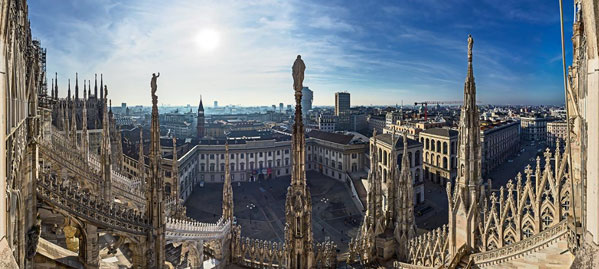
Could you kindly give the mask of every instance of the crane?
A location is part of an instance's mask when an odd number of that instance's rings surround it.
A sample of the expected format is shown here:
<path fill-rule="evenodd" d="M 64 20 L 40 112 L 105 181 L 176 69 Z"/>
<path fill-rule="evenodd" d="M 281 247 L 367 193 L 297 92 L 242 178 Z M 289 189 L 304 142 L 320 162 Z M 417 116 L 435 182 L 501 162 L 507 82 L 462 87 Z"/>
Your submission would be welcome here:
<path fill-rule="evenodd" d="M 461 104 L 464 102 L 462 101 L 424 101 L 420 102 L 415 102 L 414 104 L 415 106 L 422 105 L 424 108 L 424 117 L 425 121 L 428 120 L 427 108 L 428 104 L 432 104 L 431 105 L 435 104 L 437 105 L 444 104 L 448 105 Z"/>

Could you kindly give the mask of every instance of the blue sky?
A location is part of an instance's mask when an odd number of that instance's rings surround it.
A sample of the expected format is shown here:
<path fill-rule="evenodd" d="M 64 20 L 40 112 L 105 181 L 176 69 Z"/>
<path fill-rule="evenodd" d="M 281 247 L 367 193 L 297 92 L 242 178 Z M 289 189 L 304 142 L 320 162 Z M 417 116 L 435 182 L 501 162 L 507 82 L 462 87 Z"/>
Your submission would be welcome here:
<path fill-rule="evenodd" d="M 352 95 L 352 105 L 389 105 L 429 100 L 461 100 L 466 72 L 467 34 L 474 36 L 474 71 L 479 99 L 482 103 L 501 104 L 562 104 L 564 99 L 562 75 L 558 0 L 434 0 L 368 1 L 364 0 L 330 1 L 277 1 L 273 0 L 219 1 L 187 1 L 45 0 L 29 1 L 29 14 L 34 37 L 41 40 L 48 52 L 48 73 L 58 72 L 61 95 L 65 95 L 67 78 L 73 80 L 77 71 L 81 79 L 93 79 L 93 73 L 103 73 L 113 103 L 150 104 L 149 81 L 153 72 L 161 72 L 158 92 L 160 103 L 174 105 L 197 104 L 201 95 L 207 105 L 218 99 L 220 105 L 267 105 L 293 102 L 291 67 L 297 54 L 301 54 L 307 66 L 304 84 L 314 90 L 314 105 L 334 105 L 334 91 L 349 91 Z M 565 1 L 566 46 L 568 55 L 571 47 L 572 3 Z"/>

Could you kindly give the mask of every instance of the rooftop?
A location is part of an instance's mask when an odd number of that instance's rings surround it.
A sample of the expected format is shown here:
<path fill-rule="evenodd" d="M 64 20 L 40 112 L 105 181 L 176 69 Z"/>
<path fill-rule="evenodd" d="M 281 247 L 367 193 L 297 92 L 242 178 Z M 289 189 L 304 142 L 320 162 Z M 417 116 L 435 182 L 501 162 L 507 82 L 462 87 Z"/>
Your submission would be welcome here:
<path fill-rule="evenodd" d="M 387 133 L 389 134 L 380 134 L 376 136 L 376 139 L 381 142 L 383 142 L 387 144 L 392 144 L 392 134 Z M 397 149 L 402 149 L 404 144 L 403 141 L 403 136 L 400 134 L 396 134 L 397 140 L 395 147 Z M 411 139 L 408 138 L 408 148 L 413 146 L 417 146 L 422 144 L 421 143 L 415 140 Z"/>
<path fill-rule="evenodd" d="M 447 128 L 429 128 L 431 129 L 427 129 L 421 132 L 422 133 L 430 134 L 439 136 L 450 137 L 458 136 L 458 131 Z"/>

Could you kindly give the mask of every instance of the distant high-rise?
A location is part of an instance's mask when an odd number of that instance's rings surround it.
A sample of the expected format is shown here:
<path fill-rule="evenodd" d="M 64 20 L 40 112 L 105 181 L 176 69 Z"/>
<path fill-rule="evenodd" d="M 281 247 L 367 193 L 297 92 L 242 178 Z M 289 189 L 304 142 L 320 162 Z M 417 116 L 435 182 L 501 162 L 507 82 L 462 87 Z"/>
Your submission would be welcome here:
<path fill-rule="evenodd" d="M 279 111 L 280 109 L 279 113 L 283 113 L 284 109 L 284 104 L 283 103 L 279 103 Z"/>
<path fill-rule="evenodd" d="M 313 93 L 314 92 L 308 88 L 310 87 L 303 87 L 302 90 L 302 100 L 301 98 L 302 114 L 303 116 L 307 115 L 307 112 L 312 109 Z"/>
<path fill-rule="evenodd" d="M 338 123 L 337 125 L 338 129 L 343 130 L 347 129 L 349 127 L 350 117 L 350 93 L 346 92 L 336 92 L 335 95 L 335 114 L 338 118 Z"/>
<path fill-rule="evenodd" d="M 214 101 L 214 108 L 217 108 L 218 106 L 218 101 Z"/>

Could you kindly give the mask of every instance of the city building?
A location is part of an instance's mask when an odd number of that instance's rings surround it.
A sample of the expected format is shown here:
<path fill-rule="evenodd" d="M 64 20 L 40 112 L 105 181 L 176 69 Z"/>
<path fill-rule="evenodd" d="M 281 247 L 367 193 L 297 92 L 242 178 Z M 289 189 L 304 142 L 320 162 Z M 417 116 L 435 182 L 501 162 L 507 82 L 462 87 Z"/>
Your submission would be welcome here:
<path fill-rule="evenodd" d="M 313 95 L 313 91 L 308 88 L 310 87 L 304 87 L 303 86 L 302 91 L 301 108 L 303 117 L 305 117 L 308 115 L 308 111 L 312 110 Z M 290 106 L 292 105 L 288 105 L 288 109 L 292 108 Z"/>
<path fill-rule="evenodd" d="M 351 106 L 350 101 L 350 93 L 346 92 L 336 92 L 335 95 L 335 115 L 338 119 L 336 128 L 339 130 L 348 130 L 350 126 L 350 118 L 351 120 L 350 109 Z"/>
<path fill-rule="evenodd" d="M 351 181 L 350 173 L 356 173 L 364 170 L 365 158 L 365 154 L 368 144 L 367 138 L 357 134 L 347 133 L 346 134 L 326 132 L 319 130 L 311 130 L 307 135 L 306 143 L 307 165 L 307 170 L 312 170 L 344 182 Z"/>
<path fill-rule="evenodd" d="M 329 132 L 334 132 L 336 129 L 337 120 L 337 116 L 334 115 L 320 114 L 317 121 L 319 130 Z"/>
<path fill-rule="evenodd" d="M 547 141 L 548 145 L 553 145 L 555 144 L 557 139 L 561 140 L 562 141 L 566 141 L 567 137 L 567 123 L 564 121 L 553 121 L 548 123 L 547 124 Z"/>
<path fill-rule="evenodd" d="M 495 168 L 506 161 L 520 150 L 520 124 L 518 121 L 508 120 L 509 121 L 489 122 L 481 122 L 482 163 L 482 176 L 486 175 Z"/>
<path fill-rule="evenodd" d="M 447 128 L 430 128 L 419 133 L 419 140 L 423 147 L 422 162 L 423 160 L 424 179 L 430 180 L 435 183 L 444 185 L 448 182 L 454 182 L 457 175 L 457 155 L 458 131 Z"/>
<path fill-rule="evenodd" d="M 520 117 L 521 123 L 521 134 L 523 140 L 532 141 L 541 141 L 545 142 L 547 139 L 547 123 L 553 120 L 551 118 L 536 116 L 531 116 L 527 117 Z"/>
<path fill-rule="evenodd" d="M 386 125 L 386 120 L 385 115 L 375 115 L 371 114 L 367 116 L 368 132 L 371 133 L 376 130 L 377 133 L 383 133 L 383 131 Z"/>

